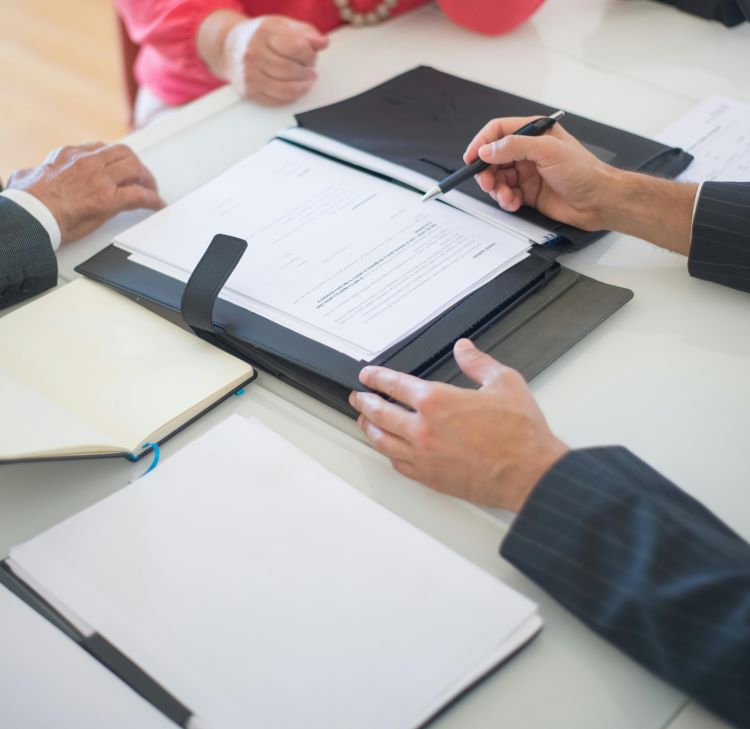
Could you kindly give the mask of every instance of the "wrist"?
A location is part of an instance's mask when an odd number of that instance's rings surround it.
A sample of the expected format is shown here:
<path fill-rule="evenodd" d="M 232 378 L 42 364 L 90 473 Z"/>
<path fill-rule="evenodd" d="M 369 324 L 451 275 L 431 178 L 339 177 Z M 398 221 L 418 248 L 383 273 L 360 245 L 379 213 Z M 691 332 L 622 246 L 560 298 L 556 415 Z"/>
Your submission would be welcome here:
<path fill-rule="evenodd" d="M 505 508 L 516 513 L 520 512 L 523 507 L 543 478 L 557 462 L 569 452 L 568 446 L 560 440 L 553 436 L 551 441 L 543 448 L 541 453 L 536 453 L 534 459 L 530 458 L 526 460 L 524 471 L 516 483 L 516 487 L 504 507 Z"/>
<path fill-rule="evenodd" d="M 689 253 L 694 205 L 698 186 L 690 183 L 680 183 L 639 173 L 624 171 L 610 168 L 606 190 L 606 198 L 602 203 L 603 229 L 625 233 L 651 242 L 668 249 L 685 255 Z"/>
<path fill-rule="evenodd" d="M 199 26 L 196 36 L 196 45 L 199 55 L 212 74 L 226 81 L 230 80 L 233 42 L 233 34 L 239 26 L 249 20 L 248 16 L 232 10 L 219 10 L 207 16 Z"/>

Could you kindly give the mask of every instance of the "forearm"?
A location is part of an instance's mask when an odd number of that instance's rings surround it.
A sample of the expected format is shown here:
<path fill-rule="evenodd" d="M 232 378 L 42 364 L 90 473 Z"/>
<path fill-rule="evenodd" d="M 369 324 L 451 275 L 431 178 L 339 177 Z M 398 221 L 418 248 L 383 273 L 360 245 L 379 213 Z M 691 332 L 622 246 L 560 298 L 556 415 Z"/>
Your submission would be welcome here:
<path fill-rule="evenodd" d="M 213 75 L 225 80 L 229 80 L 229 66 L 226 51 L 230 34 L 236 26 L 248 20 L 247 16 L 233 10 L 226 10 L 222 9 L 208 15 L 198 28 L 196 39 L 196 45 L 199 55 Z"/>
<path fill-rule="evenodd" d="M 611 169 L 607 183 L 607 198 L 602 204 L 603 229 L 621 232 L 646 240 L 673 251 L 686 255 L 690 252 L 693 211 L 698 185 L 693 183 L 681 183 L 637 173 Z"/>
<path fill-rule="evenodd" d="M 700 504 L 623 448 L 602 448 L 570 452 L 549 471 L 531 495 L 502 546 L 502 554 L 594 630 L 666 680 L 739 726 L 750 726 L 750 546 Z"/>

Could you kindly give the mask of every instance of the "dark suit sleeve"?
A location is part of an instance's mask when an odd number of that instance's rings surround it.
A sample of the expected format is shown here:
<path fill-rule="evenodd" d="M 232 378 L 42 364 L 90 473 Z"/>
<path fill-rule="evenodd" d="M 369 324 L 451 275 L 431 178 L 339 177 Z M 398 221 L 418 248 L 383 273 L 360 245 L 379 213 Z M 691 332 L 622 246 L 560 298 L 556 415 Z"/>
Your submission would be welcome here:
<path fill-rule="evenodd" d="M 57 281 L 57 261 L 47 232 L 39 221 L 16 203 L 0 195 L 0 308 L 14 304 L 54 286 Z"/>
<path fill-rule="evenodd" d="M 694 216 L 691 249 L 689 254 L 688 269 L 691 275 L 745 291 L 750 291 L 750 182 L 705 182 L 702 187 Z"/>
<path fill-rule="evenodd" d="M 655 673 L 739 727 L 750 727 L 750 546 L 708 510 L 625 449 L 617 447 L 571 451 L 545 475 L 521 511 L 501 547 L 501 554 L 595 631 Z"/>

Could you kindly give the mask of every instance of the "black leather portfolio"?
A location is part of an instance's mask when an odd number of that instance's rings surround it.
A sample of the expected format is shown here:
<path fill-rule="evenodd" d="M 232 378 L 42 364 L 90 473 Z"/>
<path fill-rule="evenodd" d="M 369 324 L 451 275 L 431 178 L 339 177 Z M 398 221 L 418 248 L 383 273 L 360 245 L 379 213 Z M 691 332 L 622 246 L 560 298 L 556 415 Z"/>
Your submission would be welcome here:
<path fill-rule="evenodd" d="M 470 336 L 479 346 L 530 379 L 633 297 L 629 290 L 596 281 L 559 265 L 558 256 L 589 244 L 603 233 L 589 233 L 557 223 L 529 209 L 517 214 L 550 230 L 549 243 L 533 245 L 529 256 L 502 273 L 372 361 L 429 379 L 468 385 L 457 370 L 451 355 L 455 340 Z M 118 289 L 173 320 L 182 322 L 201 336 L 350 416 L 355 414 L 346 401 L 351 388 L 362 389 L 357 376 L 364 363 L 221 298 L 220 290 L 246 250 L 245 241 L 217 233 L 187 284 L 131 260 L 129 252 L 111 245 L 78 267 L 76 271 Z M 554 111 L 551 107 L 421 66 L 360 95 L 298 116 L 299 126 L 436 179 L 460 166 L 463 147 L 491 117 L 540 115 Z M 677 176 L 693 159 L 686 152 L 568 113 L 564 125 L 597 155 L 618 167 L 647 171 L 667 177 Z M 461 190 L 488 205 L 496 205 L 470 181 Z"/>

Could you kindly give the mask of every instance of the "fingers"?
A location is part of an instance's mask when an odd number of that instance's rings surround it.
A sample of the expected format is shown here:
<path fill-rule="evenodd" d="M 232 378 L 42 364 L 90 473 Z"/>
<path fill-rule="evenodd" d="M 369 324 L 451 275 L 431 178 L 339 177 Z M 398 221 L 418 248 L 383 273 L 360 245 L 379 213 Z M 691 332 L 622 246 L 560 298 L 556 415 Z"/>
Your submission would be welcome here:
<path fill-rule="evenodd" d="M 476 160 L 479 155 L 478 151 L 481 146 L 490 143 L 514 132 L 526 124 L 539 117 L 505 117 L 491 120 L 478 132 L 469 144 L 464 155 L 464 161 L 468 163 Z"/>
<path fill-rule="evenodd" d="M 137 184 L 152 190 L 157 191 L 157 186 L 156 181 L 151 172 L 142 164 L 138 158 L 131 154 L 131 156 L 126 157 L 111 164 L 106 167 L 106 171 L 114 182 L 119 186 L 125 186 Z"/>
<path fill-rule="evenodd" d="M 165 207 L 165 203 L 156 190 L 136 184 L 117 188 L 114 197 L 114 208 L 113 213 L 144 208 L 145 209 L 158 210 Z"/>
<path fill-rule="evenodd" d="M 366 366 L 360 373 L 359 378 L 362 383 L 371 389 L 384 394 L 416 410 L 420 399 L 429 385 L 419 378 L 382 367 L 372 366 Z"/>
<path fill-rule="evenodd" d="M 480 385 L 489 385 L 499 379 L 508 368 L 489 355 L 476 348 L 469 339 L 459 339 L 454 346 L 454 356 L 458 365 L 464 374 L 474 382 Z"/>
<path fill-rule="evenodd" d="M 272 105 L 294 101 L 309 91 L 314 81 L 314 77 L 306 81 L 278 81 L 263 73 L 263 79 L 259 86 L 262 90 L 256 94 L 256 98 L 264 103 Z"/>
<path fill-rule="evenodd" d="M 469 144 L 464 155 L 464 161 L 469 162 L 473 161 L 479 157 L 479 149 L 483 146 L 512 135 L 522 127 L 532 121 L 539 118 L 538 116 L 530 117 L 509 117 L 494 119 L 487 123 L 477 134 Z M 550 136 L 562 139 L 571 137 L 558 122 L 543 136 Z"/>
<path fill-rule="evenodd" d="M 318 77 L 313 67 L 299 63 L 274 54 L 265 63 L 263 69 L 266 75 L 272 79 L 279 81 L 306 81 L 313 82 Z"/>
<path fill-rule="evenodd" d="M 317 51 L 325 49 L 329 43 L 328 37 L 322 33 L 314 26 L 310 24 L 290 19 L 288 19 L 286 24 L 307 39 L 313 49 Z"/>
<path fill-rule="evenodd" d="M 300 32 L 279 32 L 270 35 L 268 39 L 268 45 L 270 49 L 280 56 L 306 66 L 312 66 L 316 63 L 317 51 L 306 35 L 304 35 Z"/>
<path fill-rule="evenodd" d="M 408 411 L 400 405 L 388 402 L 375 393 L 368 393 L 353 391 L 348 399 L 351 406 L 361 413 L 370 423 L 401 438 L 407 439 L 416 414 Z"/>
<path fill-rule="evenodd" d="M 394 435 L 384 430 L 375 424 L 363 415 L 358 418 L 358 424 L 370 442 L 377 451 L 389 458 L 407 461 L 411 459 L 411 447 L 405 440 Z"/>
<path fill-rule="evenodd" d="M 545 135 L 537 137 L 511 135 L 480 147 L 478 152 L 481 159 L 493 165 L 501 165 L 527 161 L 543 166 L 550 163 L 555 157 L 560 155 L 562 145 L 560 140 L 551 136 Z"/>

